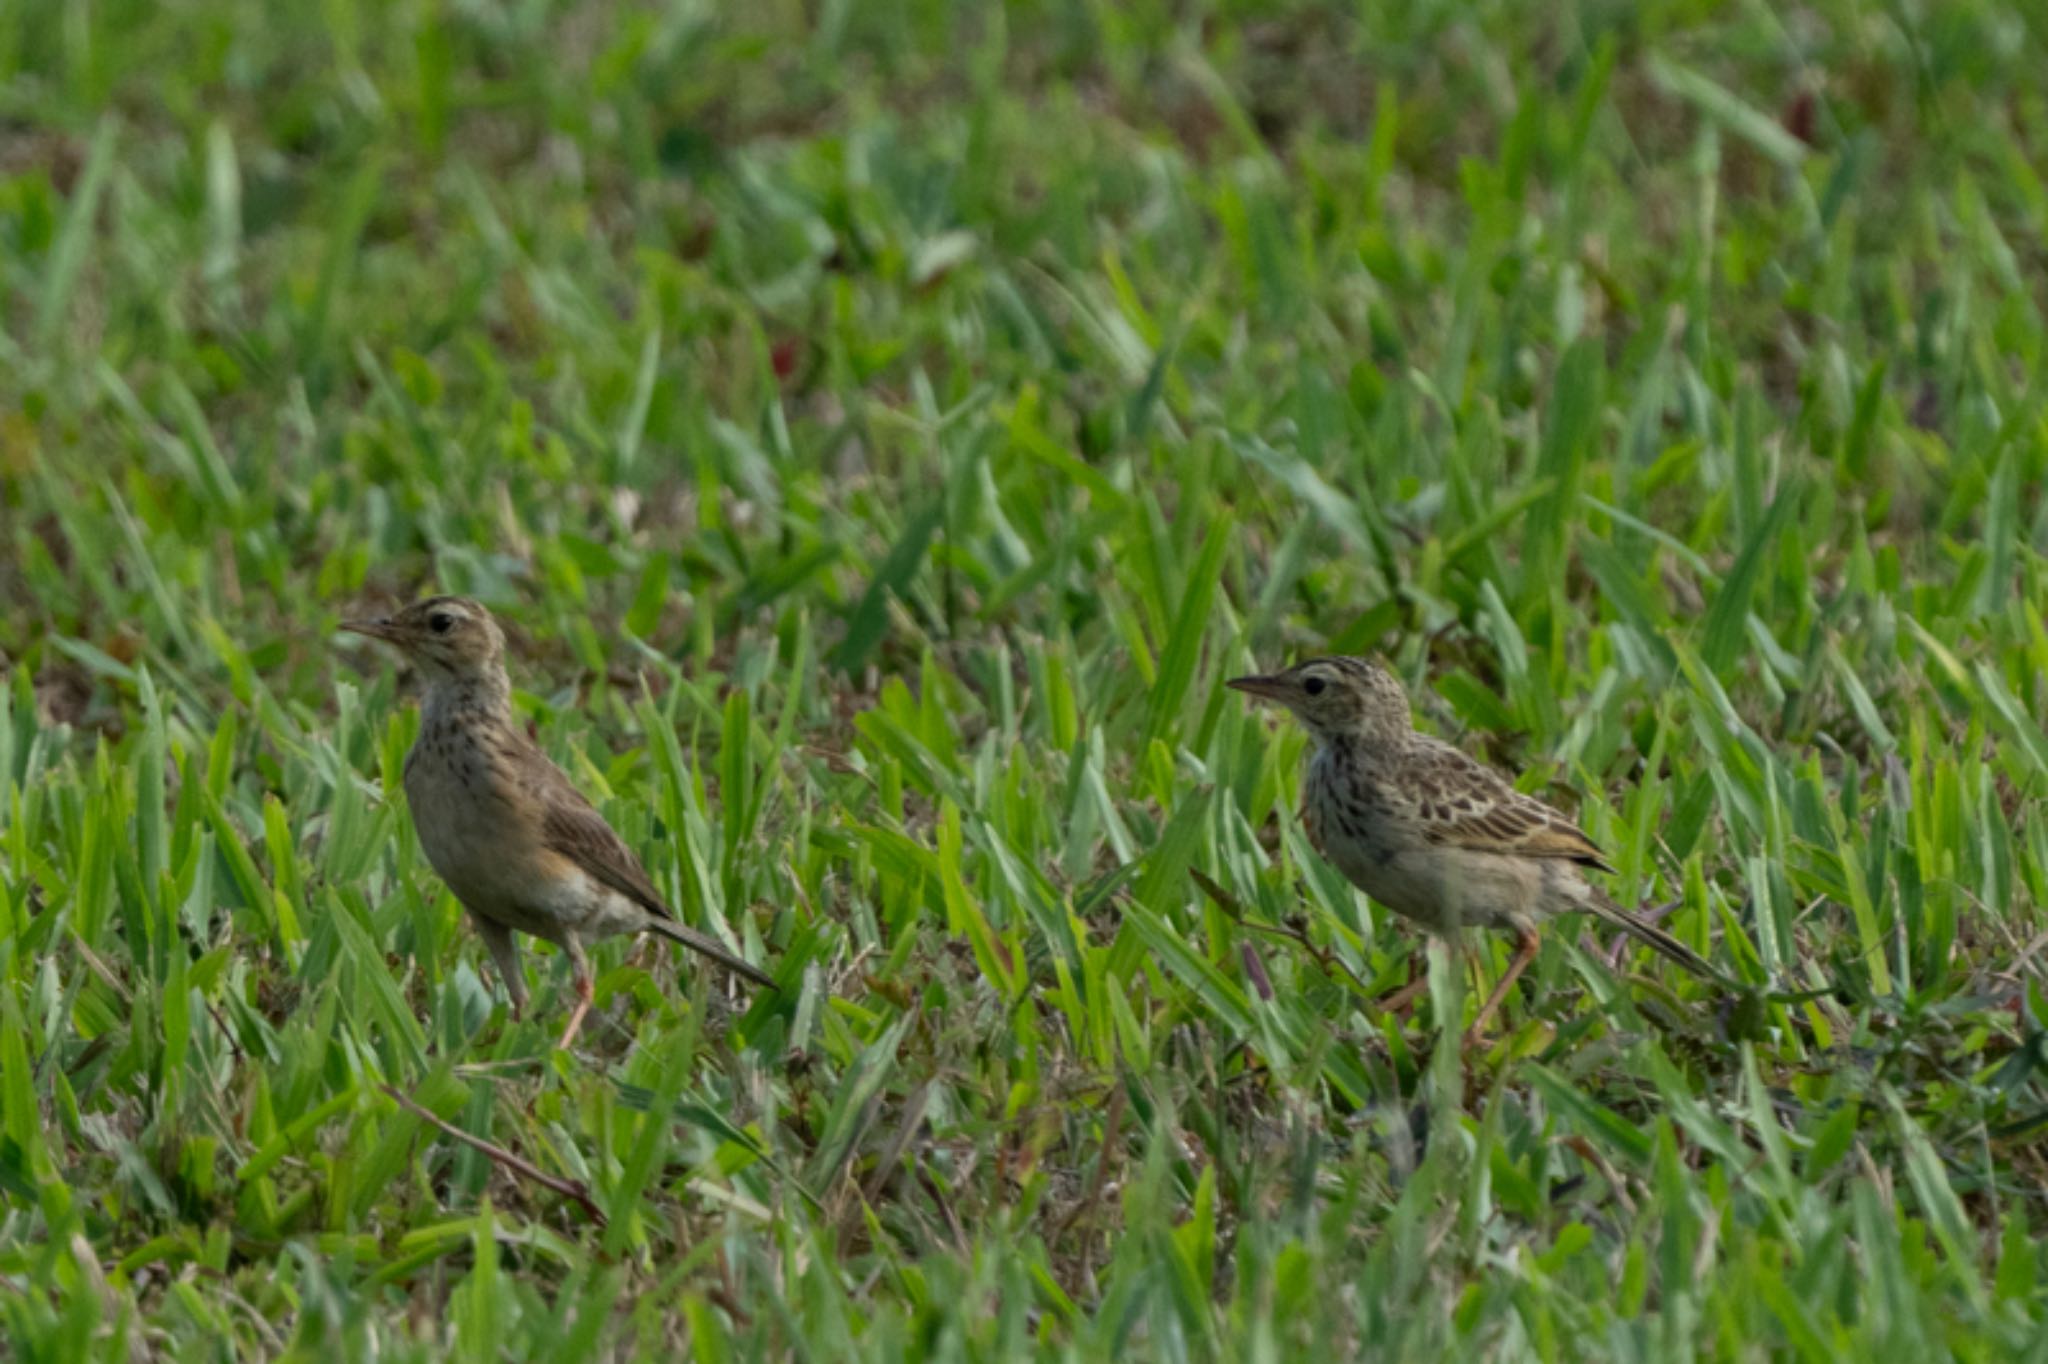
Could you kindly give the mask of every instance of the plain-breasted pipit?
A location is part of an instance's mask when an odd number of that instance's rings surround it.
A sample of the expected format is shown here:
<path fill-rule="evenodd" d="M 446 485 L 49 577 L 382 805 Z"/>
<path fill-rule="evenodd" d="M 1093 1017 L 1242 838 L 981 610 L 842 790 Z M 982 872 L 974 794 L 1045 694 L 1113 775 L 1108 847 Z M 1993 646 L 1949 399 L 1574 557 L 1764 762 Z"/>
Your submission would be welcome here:
<path fill-rule="evenodd" d="M 685 945 L 758 984 L 773 987 L 772 977 L 712 938 L 678 922 L 633 852 L 512 718 L 502 631 L 484 606 L 469 598 L 437 595 L 385 617 L 344 622 L 342 628 L 392 643 L 412 661 L 424 682 L 420 731 L 405 763 L 404 784 L 419 840 L 430 863 L 473 917 L 518 1013 L 527 999 L 515 930 L 559 945 L 572 964 L 578 1001 L 559 1044 L 565 1049 L 575 1037 L 594 997 L 586 944 L 621 932 L 652 931 Z"/>
<path fill-rule="evenodd" d="M 1285 705 L 1308 728 L 1314 743 L 1303 792 L 1301 816 L 1313 846 L 1372 900 L 1437 934 L 1450 935 L 1467 926 L 1507 930 L 1517 935 L 1517 954 L 1473 1021 L 1468 1036 L 1476 1037 L 1539 950 L 1538 926 L 1554 916 L 1583 910 L 1615 924 L 1694 972 L 1718 980 L 1721 974 L 1673 935 L 1622 908 L 1587 879 L 1588 871 L 1612 872 L 1597 845 L 1568 819 L 1515 788 L 1452 745 L 1414 730 L 1406 693 L 1390 672 L 1362 658 L 1331 657 L 1310 660 L 1277 674 L 1230 679 L 1229 687 Z"/>

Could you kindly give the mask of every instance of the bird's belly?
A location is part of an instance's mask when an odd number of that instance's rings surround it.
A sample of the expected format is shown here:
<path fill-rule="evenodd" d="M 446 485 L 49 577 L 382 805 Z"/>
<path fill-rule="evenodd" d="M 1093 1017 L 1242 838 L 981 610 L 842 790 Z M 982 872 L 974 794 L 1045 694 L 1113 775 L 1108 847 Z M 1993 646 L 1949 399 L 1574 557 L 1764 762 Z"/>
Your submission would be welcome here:
<path fill-rule="evenodd" d="M 443 733 L 417 742 L 403 778 L 416 831 L 428 862 L 470 913 L 491 922 L 560 944 L 571 935 L 589 941 L 641 928 L 649 910 L 548 848 L 527 802 L 507 786 L 499 765 L 461 736 Z"/>
<path fill-rule="evenodd" d="M 1352 884 L 1365 892 L 1377 905 L 1433 928 L 1445 917 L 1442 907 L 1445 888 L 1440 884 L 1433 867 L 1375 839 L 1332 838 L 1324 836 L 1324 853 Z"/>
<path fill-rule="evenodd" d="M 578 902 L 589 899 L 583 887 L 560 884 L 563 878 L 540 875 L 535 841 L 517 820 L 514 808 L 501 799 L 474 767 L 421 756 L 417 749 L 404 778 L 416 834 L 428 862 L 470 913 L 517 930 L 559 942 Z"/>
<path fill-rule="evenodd" d="M 1467 927 L 1506 928 L 1528 920 L 1536 888 L 1527 867 L 1515 860 L 1491 854 L 1438 846 L 1402 847 L 1389 840 L 1369 838 L 1329 840 L 1326 851 L 1335 865 L 1376 903 L 1432 932 L 1450 934 Z"/>
<path fill-rule="evenodd" d="M 513 929 L 560 943 L 573 933 L 580 941 L 589 942 L 643 927 L 649 913 L 640 905 L 572 865 L 556 859 L 552 875 L 532 877 L 516 894 L 499 899 L 491 917 Z"/>

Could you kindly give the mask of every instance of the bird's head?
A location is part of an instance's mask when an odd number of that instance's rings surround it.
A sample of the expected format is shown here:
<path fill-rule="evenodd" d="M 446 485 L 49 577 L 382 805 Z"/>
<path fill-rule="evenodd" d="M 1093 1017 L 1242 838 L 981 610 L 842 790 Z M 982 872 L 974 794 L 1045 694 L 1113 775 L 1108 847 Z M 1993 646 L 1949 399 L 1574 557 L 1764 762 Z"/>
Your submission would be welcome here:
<path fill-rule="evenodd" d="M 387 616 L 344 621 L 341 629 L 388 641 L 403 652 L 430 680 L 461 680 L 501 670 L 505 636 L 484 605 L 467 597 L 437 596 L 420 601 Z"/>
<path fill-rule="evenodd" d="M 1413 730 L 1407 698 L 1401 684 L 1384 667 L 1366 659 L 1339 656 L 1311 659 L 1276 674 L 1231 678 L 1226 685 L 1258 698 L 1277 702 L 1289 708 L 1311 732 L 1321 738 L 1355 737 L 1387 741 L 1400 739 Z"/>

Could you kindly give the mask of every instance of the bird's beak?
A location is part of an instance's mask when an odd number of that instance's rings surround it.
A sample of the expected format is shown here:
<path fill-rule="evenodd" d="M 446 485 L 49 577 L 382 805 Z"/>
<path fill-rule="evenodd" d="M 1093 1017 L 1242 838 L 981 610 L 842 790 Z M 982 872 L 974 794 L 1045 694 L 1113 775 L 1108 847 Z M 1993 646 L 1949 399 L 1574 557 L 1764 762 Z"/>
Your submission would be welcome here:
<path fill-rule="evenodd" d="M 395 635 L 390 619 L 385 617 L 343 621 L 340 626 L 340 630 L 388 640 L 394 639 Z"/>
<path fill-rule="evenodd" d="M 1254 675 L 1230 679 L 1225 683 L 1228 687 L 1259 698 L 1283 701 L 1292 693 L 1289 685 L 1282 677 L 1267 675 Z"/>

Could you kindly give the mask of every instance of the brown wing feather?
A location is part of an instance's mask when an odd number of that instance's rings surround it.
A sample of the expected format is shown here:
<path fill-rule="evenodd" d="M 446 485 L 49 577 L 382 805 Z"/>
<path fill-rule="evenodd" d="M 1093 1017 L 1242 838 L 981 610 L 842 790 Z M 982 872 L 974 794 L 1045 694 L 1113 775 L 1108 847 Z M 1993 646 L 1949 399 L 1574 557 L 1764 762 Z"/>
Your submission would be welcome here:
<path fill-rule="evenodd" d="M 537 764 L 533 764 L 542 807 L 541 834 L 550 849 L 567 858 L 603 884 L 641 904 L 654 917 L 647 927 L 704 955 L 761 986 L 776 989 L 774 978 L 707 934 L 681 923 L 657 890 L 637 856 L 559 769 L 534 749 Z"/>
<path fill-rule="evenodd" d="M 675 917 L 632 850 L 562 774 L 550 764 L 542 796 L 543 812 L 541 831 L 546 845 L 610 888 L 634 900 L 661 918 Z"/>
<path fill-rule="evenodd" d="M 1524 856 L 1570 860 L 1602 871 L 1612 871 L 1597 844 L 1562 815 L 1514 789 L 1495 773 L 1453 746 L 1428 739 L 1416 746 L 1414 780 L 1406 785 L 1410 808 L 1405 812 L 1432 843 L 1478 850 L 1508 852 Z"/>
<path fill-rule="evenodd" d="M 633 852 L 594 809 L 578 795 L 574 805 L 558 799 L 550 802 L 543 819 L 543 834 L 549 848 L 571 859 L 583 870 L 617 892 L 626 895 L 660 917 L 675 917 Z"/>

